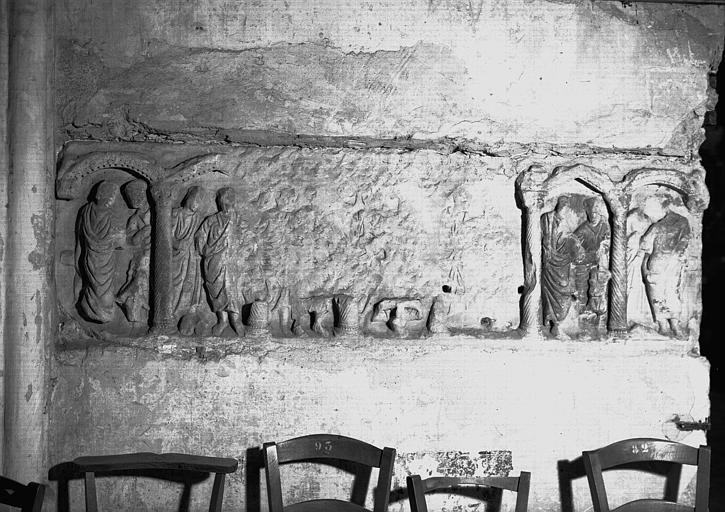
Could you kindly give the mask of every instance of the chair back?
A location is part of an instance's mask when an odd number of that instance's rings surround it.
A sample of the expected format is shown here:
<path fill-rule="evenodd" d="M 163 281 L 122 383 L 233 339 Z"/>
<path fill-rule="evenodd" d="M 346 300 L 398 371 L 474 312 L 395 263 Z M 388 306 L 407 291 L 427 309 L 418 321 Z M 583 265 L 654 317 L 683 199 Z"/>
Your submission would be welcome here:
<path fill-rule="evenodd" d="M 597 450 L 583 451 L 583 459 L 595 512 L 610 512 L 602 471 L 613 468 L 628 469 L 641 468 L 644 463 L 671 463 L 666 475 L 667 479 L 665 486 L 663 499 L 642 499 L 626 503 L 614 510 L 622 512 L 649 512 L 653 511 L 676 512 L 707 512 L 710 474 L 710 449 L 706 446 L 695 448 L 681 443 L 649 438 L 636 438 L 616 442 Z M 682 465 L 697 466 L 695 507 L 677 503 L 680 476 Z"/>
<path fill-rule="evenodd" d="M 506 490 L 517 492 L 515 512 L 526 512 L 530 485 L 530 472 L 521 472 L 519 477 L 468 477 L 464 478 L 454 477 L 434 477 L 423 479 L 418 475 L 410 475 L 406 480 L 411 512 L 428 512 L 425 494 L 444 490 L 452 494 L 462 493 L 464 488 L 473 486 L 491 488 L 501 491 Z"/>
<path fill-rule="evenodd" d="M 315 434 L 300 437 L 276 443 L 265 443 L 263 447 L 269 506 L 270 512 L 307 512 L 320 511 L 361 512 L 366 510 L 364 506 L 368 490 L 371 468 L 378 468 L 378 481 L 375 490 L 373 512 L 386 512 L 388 504 L 395 454 L 395 450 L 388 447 L 381 449 L 359 440 L 337 435 Z M 332 461 L 352 463 L 366 470 L 357 476 L 361 481 L 356 481 L 350 501 L 344 501 L 333 499 L 317 499 L 283 506 L 281 482 L 279 466 L 287 463 L 317 461 Z"/>
<path fill-rule="evenodd" d="M 221 512 L 223 497 L 225 474 L 235 472 L 239 463 L 236 459 L 198 456 L 185 454 L 169 453 L 165 454 L 145 453 L 79 457 L 73 461 L 74 470 L 81 473 L 85 481 L 85 496 L 86 512 L 98 512 L 95 478 L 96 473 L 101 473 L 105 476 L 114 475 L 141 475 L 155 478 L 168 479 L 169 473 L 195 475 L 204 474 L 205 479 L 210 472 L 215 474 L 209 512 Z"/>
<path fill-rule="evenodd" d="M 6 505 L 21 509 L 22 512 L 40 512 L 42 507 L 44 495 L 45 487 L 41 484 L 34 482 L 24 485 L 11 479 L 0 476 L 0 504 Z"/>

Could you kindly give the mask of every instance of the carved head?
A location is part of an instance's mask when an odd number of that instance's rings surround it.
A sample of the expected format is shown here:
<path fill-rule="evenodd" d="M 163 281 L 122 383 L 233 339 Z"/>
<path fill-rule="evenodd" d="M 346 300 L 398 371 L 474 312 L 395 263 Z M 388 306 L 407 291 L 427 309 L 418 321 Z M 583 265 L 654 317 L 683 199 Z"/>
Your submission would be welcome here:
<path fill-rule="evenodd" d="M 606 218 L 608 213 L 605 202 L 596 198 L 589 198 L 584 201 L 584 205 L 587 217 L 590 222 L 598 222 L 601 218 Z"/>
<path fill-rule="evenodd" d="M 145 208 L 148 206 L 147 191 L 147 184 L 141 179 L 131 181 L 125 184 L 123 188 L 123 192 L 129 207 L 136 209 Z"/>
<path fill-rule="evenodd" d="M 662 197 L 655 196 L 651 196 L 646 198 L 642 207 L 642 212 L 655 222 L 656 222 L 663 218 L 667 213 L 669 209 L 669 201 L 663 201 Z"/>
<path fill-rule="evenodd" d="M 236 199 L 236 195 L 234 190 L 230 187 L 226 187 L 219 190 L 217 194 L 217 203 L 219 210 L 224 211 L 228 211 L 233 210 L 235 205 Z"/>
<path fill-rule="evenodd" d="M 111 182 L 105 181 L 101 181 L 97 186 L 95 194 L 95 200 L 96 204 L 109 208 L 114 204 L 117 198 L 119 190 L 117 185 Z"/>
<path fill-rule="evenodd" d="M 204 197 L 204 188 L 197 186 L 192 186 L 188 191 L 184 199 L 183 204 L 185 207 L 192 211 L 197 211 L 199 207 L 203 201 Z"/>
<path fill-rule="evenodd" d="M 571 206 L 569 197 L 561 196 L 557 201 L 555 212 L 558 219 L 559 230 L 560 229 L 565 232 L 572 232 L 578 225 L 579 219 L 575 211 Z"/>

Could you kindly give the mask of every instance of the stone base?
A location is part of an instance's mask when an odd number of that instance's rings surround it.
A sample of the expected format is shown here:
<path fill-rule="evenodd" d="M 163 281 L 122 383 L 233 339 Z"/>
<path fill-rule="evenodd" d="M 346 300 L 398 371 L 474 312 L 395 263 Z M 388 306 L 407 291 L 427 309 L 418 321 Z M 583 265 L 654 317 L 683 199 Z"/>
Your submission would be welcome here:
<path fill-rule="evenodd" d="M 231 510 L 266 510 L 264 479 L 251 450 L 264 442 L 320 432 L 338 433 L 398 449 L 399 459 L 393 489 L 405 487 L 405 473 L 413 470 L 433 474 L 438 467 L 449 471 L 476 466 L 481 474 L 517 474 L 522 470 L 533 472 L 529 510 L 560 512 L 560 473 L 565 497 L 570 487 L 574 510 L 587 510 L 591 503 L 585 477 L 570 462 L 586 451 L 629 437 L 671 437 L 695 446 L 706 443 L 703 432 L 680 433 L 671 422 L 674 414 L 702 420 L 709 415 L 709 365 L 704 358 L 687 356 L 688 343 L 672 341 L 587 342 L 484 340 L 461 337 L 437 337 L 425 340 L 384 340 L 365 337 L 272 340 L 246 338 L 227 346 L 226 355 L 215 359 L 213 350 L 179 350 L 190 341 L 164 337 L 153 347 L 142 348 L 111 346 L 59 351 L 56 357 L 50 415 L 51 465 L 83 455 L 144 451 L 183 452 L 240 458 L 240 470 L 226 480 L 225 508 Z M 156 510 L 177 502 L 181 486 L 128 478 L 124 483 L 103 478 L 98 482 L 101 509 Z M 324 481 L 324 474 L 302 467 L 287 490 L 289 499 L 299 500 L 328 491 L 343 498 L 350 490 Z M 611 505 L 633 498 L 645 477 L 639 476 L 613 483 Z M 212 482 L 206 481 L 192 492 L 192 510 L 205 510 Z M 71 482 L 71 508 L 82 505 L 82 482 Z M 390 511 L 407 510 L 404 494 L 402 500 L 391 504 Z M 692 486 L 692 472 L 684 472 L 682 490 Z M 465 452 L 455 455 L 441 466 L 442 453 Z M 504 497 L 504 510 L 510 509 L 511 497 Z M 576 477 L 568 484 L 567 472 Z"/>

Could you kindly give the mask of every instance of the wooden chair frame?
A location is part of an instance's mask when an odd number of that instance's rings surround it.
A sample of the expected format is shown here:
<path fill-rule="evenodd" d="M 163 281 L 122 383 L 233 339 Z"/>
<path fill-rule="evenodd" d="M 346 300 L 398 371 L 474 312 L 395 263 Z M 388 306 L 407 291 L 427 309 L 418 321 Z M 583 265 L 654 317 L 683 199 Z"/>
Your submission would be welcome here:
<path fill-rule="evenodd" d="M 418 475 L 412 475 L 407 477 L 406 481 L 411 512 L 428 512 L 425 494 L 431 492 L 442 490 L 449 490 L 455 495 L 455 488 L 467 486 L 487 487 L 496 489 L 513 491 L 517 493 L 515 512 L 526 512 L 527 510 L 531 476 L 529 472 L 521 472 L 519 477 L 434 477 L 423 479 Z"/>
<path fill-rule="evenodd" d="M 41 512 L 45 490 L 45 486 L 35 482 L 31 482 L 25 485 L 8 478 L 0 476 L 0 504 L 6 505 L 21 509 L 22 512 Z"/>
<path fill-rule="evenodd" d="M 369 479 L 372 468 L 379 468 L 377 485 L 375 489 L 373 512 L 387 512 L 395 454 L 395 449 L 386 447 L 381 449 L 359 440 L 337 435 L 315 434 L 296 438 L 277 443 L 264 443 L 263 450 L 269 505 L 269 512 L 359 512 L 368 511 L 363 507 L 368 493 Z M 356 476 L 362 480 L 354 486 L 350 502 L 334 499 L 316 499 L 283 506 L 279 466 L 283 464 L 310 461 L 340 461 L 353 463 L 367 470 L 361 475 Z"/>
<path fill-rule="evenodd" d="M 199 456 L 173 453 L 162 454 L 145 453 L 99 456 L 90 456 L 77 458 L 72 462 L 83 475 L 85 482 L 85 498 L 86 512 L 98 512 L 95 478 L 96 473 L 126 473 L 136 471 L 143 471 L 145 475 L 152 471 L 168 472 L 215 473 L 209 509 L 210 512 L 221 512 L 223 498 L 225 475 L 236 471 L 238 464 L 237 459 Z"/>
<path fill-rule="evenodd" d="M 708 512 L 708 501 L 711 453 L 709 447 L 703 446 L 696 448 L 680 443 L 650 438 L 635 438 L 616 442 L 597 450 L 583 451 L 583 459 L 595 512 Z M 608 502 L 602 471 L 612 468 L 626 466 L 620 469 L 633 469 L 632 463 L 667 462 L 673 463 L 668 471 L 663 500 L 649 499 L 641 499 L 626 503 L 611 511 Z M 696 503 L 694 508 L 676 502 L 678 493 L 682 465 L 697 466 L 696 483 Z"/>

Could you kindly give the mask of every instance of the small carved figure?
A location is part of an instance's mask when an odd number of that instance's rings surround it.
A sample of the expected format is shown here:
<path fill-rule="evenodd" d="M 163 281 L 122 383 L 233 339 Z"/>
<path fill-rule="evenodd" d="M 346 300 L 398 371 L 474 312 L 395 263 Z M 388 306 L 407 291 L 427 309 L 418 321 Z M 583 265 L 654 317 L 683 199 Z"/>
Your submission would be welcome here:
<path fill-rule="evenodd" d="M 447 323 L 447 319 L 451 309 L 451 302 L 450 298 L 451 288 L 448 284 L 442 287 L 442 293 L 435 297 L 428 316 L 427 325 L 429 332 L 437 334 L 445 334 L 449 332 Z"/>
<path fill-rule="evenodd" d="M 172 302 L 174 313 L 178 318 L 195 309 L 203 301 L 203 284 L 199 254 L 194 247 L 194 236 L 202 221 L 202 214 L 199 210 L 204 198 L 204 189 L 198 186 L 189 187 L 181 206 L 172 210 L 172 282 L 174 297 Z"/>
<path fill-rule="evenodd" d="M 357 302 L 355 301 L 353 297 L 346 295 L 338 295 L 333 299 L 336 312 L 336 321 L 335 332 L 339 334 L 354 334 L 358 332 L 359 315 Z"/>
<path fill-rule="evenodd" d="M 280 328 L 284 334 L 296 334 L 292 330 L 293 325 L 292 314 L 292 308 L 290 298 L 290 289 L 285 287 L 281 291 L 277 302 L 274 308 L 277 312 L 278 315 Z"/>
<path fill-rule="evenodd" d="M 402 336 L 405 336 L 409 334 L 409 322 L 423 320 L 422 305 L 419 300 L 404 300 L 397 303 L 397 304 L 392 311 L 388 325 L 392 331 Z"/>
<path fill-rule="evenodd" d="M 118 186 L 110 182 L 100 181 L 96 187 L 93 200 L 82 207 L 79 212 L 77 226 L 77 238 L 78 270 L 81 280 L 81 288 L 77 305 L 79 312 L 88 320 L 99 323 L 109 323 L 115 318 L 115 295 L 114 278 L 116 267 L 115 250 L 121 247 L 121 232 L 114 222 L 113 207 L 117 199 L 119 191 Z"/>
<path fill-rule="evenodd" d="M 262 334 L 268 332 L 269 314 L 268 302 L 261 300 L 256 300 L 251 304 L 249 318 L 249 322 L 250 332 L 253 334 Z"/>
<path fill-rule="evenodd" d="M 216 336 L 221 335 L 228 324 L 240 336 L 243 332 L 243 327 L 240 316 L 242 303 L 239 299 L 237 281 L 239 275 L 232 242 L 236 219 L 235 203 L 236 199 L 234 190 L 228 187 L 218 190 L 217 197 L 218 212 L 207 217 L 202 223 L 195 236 L 195 246 L 201 256 L 204 284 L 212 311 L 217 315 L 217 322 L 212 329 L 212 334 Z"/>
<path fill-rule="evenodd" d="M 607 250 L 609 246 L 610 229 L 607 209 L 604 201 L 596 198 L 589 198 L 584 201 L 586 220 L 575 230 L 574 234 L 582 248 L 582 258 L 574 264 L 575 276 L 575 283 L 580 310 L 588 309 L 593 311 L 589 305 L 589 286 L 591 272 L 605 266 L 601 265 L 600 257 L 601 253 L 600 248 L 604 242 Z"/>
<path fill-rule="evenodd" d="M 686 252 L 690 238 L 690 227 L 687 219 L 671 210 L 669 199 L 662 200 L 652 197 L 645 201 L 644 211 L 654 222 L 640 240 L 640 249 L 643 253 L 642 272 L 654 319 L 657 323 L 659 332 L 664 335 L 671 334 L 678 336 L 682 335 L 679 318 L 681 310 L 680 287 L 681 276 L 685 263 Z"/>
<path fill-rule="evenodd" d="M 146 183 L 142 180 L 134 180 L 124 186 L 123 191 L 128 207 L 134 210 L 127 221 L 126 230 L 127 245 L 131 249 L 132 255 L 127 272 L 127 278 L 118 295 L 117 300 L 129 322 L 136 323 L 144 323 L 148 321 L 149 305 L 149 273 L 151 240 L 150 207 L 148 201 Z"/>
<path fill-rule="evenodd" d="M 542 216 L 542 257 L 543 261 L 542 278 L 543 323 L 547 326 L 551 325 L 551 331 L 555 336 L 559 335 L 559 324 L 566 318 L 576 292 L 572 275 L 572 265 L 583 258 L 583 250 L 579 242 L 573 233 L 578 223 L 578 217 L 571 207 L 567 197 L 559 197 L 555 210 Z"/>
<path fill-rule="evenodd" d="M 331 334 L 325 322 L 327 321 L 331 312 L 330 307 L 330 300 L 326 297 L 315 297 L 310 303 L 308 307 L 308 312 L 310 315 L 312 324 L 311 327 L 314 333 L 324 336 L 328 336 Z"/>

